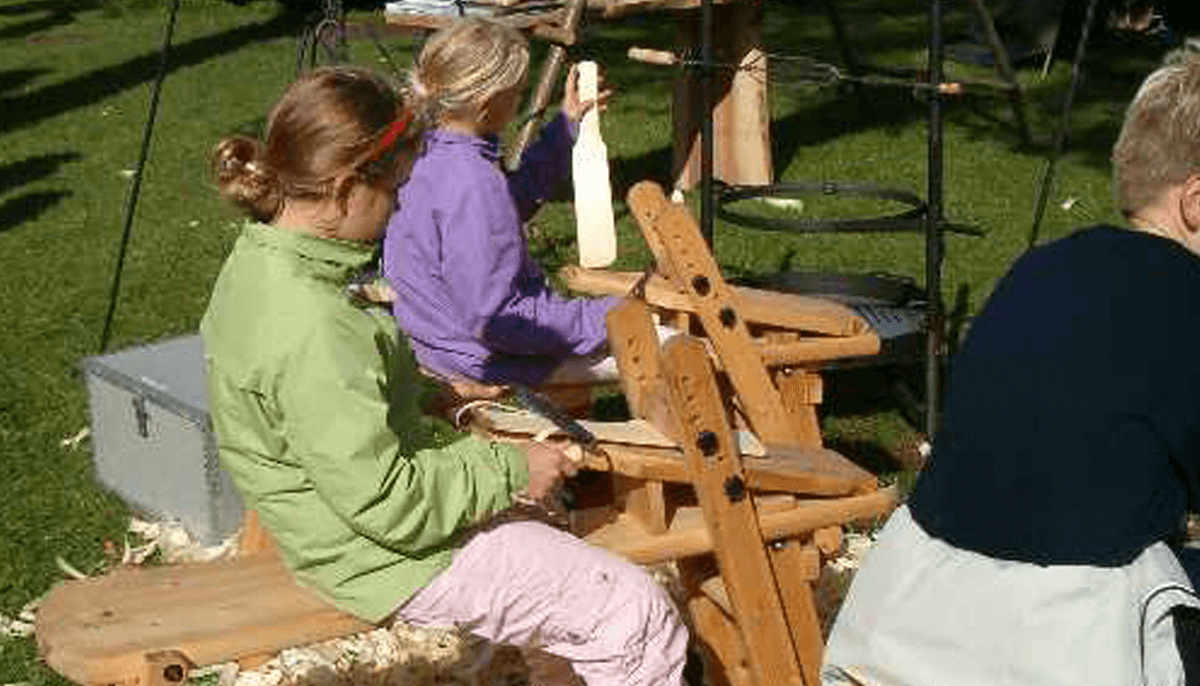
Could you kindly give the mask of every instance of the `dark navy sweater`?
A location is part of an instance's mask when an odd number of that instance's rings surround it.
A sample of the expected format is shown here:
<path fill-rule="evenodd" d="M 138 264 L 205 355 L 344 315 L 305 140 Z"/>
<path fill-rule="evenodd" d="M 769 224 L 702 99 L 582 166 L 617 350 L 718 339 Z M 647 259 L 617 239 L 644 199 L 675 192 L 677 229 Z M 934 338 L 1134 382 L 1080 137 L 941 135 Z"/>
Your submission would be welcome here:
<path fill-rule="evenodd" d="M 1186 509 L 1196 509 L 1200 468 L 1200 259 L 1173 241 L 1139 232 L 1103 226 L 1083 230 L 1025 253 L 998 284 L 971 328 L 949 374 L 944 417 L 930 460 L 909 501 L 913 517 L 927 532 L 957 547 L 1000 558 L 1043 564 L 1125 565 L 1154 541 L 1172 541 L 1180 534 Z"/>

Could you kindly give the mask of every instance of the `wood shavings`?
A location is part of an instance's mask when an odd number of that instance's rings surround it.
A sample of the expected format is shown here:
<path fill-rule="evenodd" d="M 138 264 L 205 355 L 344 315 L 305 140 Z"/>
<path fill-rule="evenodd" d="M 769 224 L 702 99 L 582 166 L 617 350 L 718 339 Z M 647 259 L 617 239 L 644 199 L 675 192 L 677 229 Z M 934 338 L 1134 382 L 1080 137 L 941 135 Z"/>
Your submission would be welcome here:
<path fill-rule="evenodd" d="M 844 532 L 841 552 L 827 561 L 822 566 L 819 577 L 813 586 L 814 598 L 823 636 L 826 640 L 855 574 L 869 551 L 875 544 L 874 535 L 852 532 Z"/>
<path fill-rule="evenodd" d="M 528 670 L 516 649 L 494 645 L 456 629 L 427 629 L 398 622 L 392 626 L 308 646 L 284 650 L 274 659 L 254 670 L 238 672 L 229 683 L 234 686 L 427 686 L 450 684 L 465 686 L 520 686 L 528 683 Z M 209 672 L 228 673 L 229 665 L 210 668 Z"/>
<path fill-rule="evenodd" d="M 31 621 L 29 622 L 0 615 L 0 634 L 10 637 L 17 638 L 25 637 L 31 635 L 34 631 L 34 625 Z"/>
<path fill-rule="evenodd" d="M 128 528 L 130 532 L 139 536 L 146 542 L 142 545 L 131 549 L 127 549 L 123 558 L 130 558 L 129 564 L 140 564 L 156 550 L 161 550 L 165 561 L 169 563 L 188 562 L 206 562 L 230 556 L 236 552 L 237 536 L 231 536 L 216 546 L 204 546 L 193 540 L 182 525 L 173 521 L 148 522 L 132 517 Z"/>
<path fill-rule="evenodd" d="M 41 599 L 39 598 L 25 604 L 15 619 L 0 614 L 0 635 L 16 638 L 20 638 L 32 635 L 35 631 L 36 609 Z"/>
<path fill-rule="evenodd" d="M 63 573 L 74 579 L 85 579 L 89 577 L 70 564 L 60 555 L 55 557 L 56 564 Z"/>
<path fill-rule="evenodd" d="M 85 427 L 75 434 L 62 440 L 60 443 L 63 447 L 69 450 L 73 450 L 77 448 L 81 442 L 90 436 L 90 427 Z"/>

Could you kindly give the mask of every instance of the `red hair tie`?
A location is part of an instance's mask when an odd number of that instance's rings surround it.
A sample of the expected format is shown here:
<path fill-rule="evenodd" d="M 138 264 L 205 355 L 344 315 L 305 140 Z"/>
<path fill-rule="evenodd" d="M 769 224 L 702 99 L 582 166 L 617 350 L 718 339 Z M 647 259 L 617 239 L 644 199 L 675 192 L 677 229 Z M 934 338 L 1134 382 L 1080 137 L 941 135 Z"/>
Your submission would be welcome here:
<path fill-rule="evenodd" d="M 394 144 L 397 138 L 401 135 L 411 122 L 412 118 L 412 112 L 405 112 L 404 116 L 393 122 L 377 144 L 375 152 L 367 158 L 372 160 L 380 155 Z"/>

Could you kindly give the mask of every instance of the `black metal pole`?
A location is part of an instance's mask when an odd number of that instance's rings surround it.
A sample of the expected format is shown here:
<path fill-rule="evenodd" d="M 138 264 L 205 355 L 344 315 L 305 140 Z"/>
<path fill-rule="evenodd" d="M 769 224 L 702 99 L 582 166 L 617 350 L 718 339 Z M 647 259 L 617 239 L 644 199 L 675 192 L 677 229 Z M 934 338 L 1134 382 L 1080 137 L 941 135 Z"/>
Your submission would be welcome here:
<path fill-rule="evenodd" d="M 1085 13 L 1072 64 L 1070 80 L 1058 129 L 1055 131 L 1051 153 L 1043 172 L 1035 204 L 1033 220 L 1027 244 L 1027 249 L 1033 247 L 1036 243 L 1047 204 L 1056 166 L 1064 151 L 1069 138 L 1070 124 L 1070 115 L 1079 80 L 1083 60 L 1098 0 L 1090 0 Z"/>
<path fill-rule="evenodd" d="M 926 241 L 925 269 L 928 298 L 926 348 L 926 398 L 925 429 L 928 440 L 932 441 L 938 426 L 940 398 L 940 364 L 943 330 L 941 287 L 941 274 L 944 248 L 943 241 L 944 216 L 943 199 L 943 106 L 940 94 L 936 87 L 930 89 L 928 132 Z M 929 19 L 928 74 L 931 86 L 935 86 L 943 81 L 942 0 L 931 0 Z"/>
<path fill-rule="evenodd" d="M 713 113 L 712 80 L 714 73 L 713 38 L 713 9 L 712 0 L 703 0 L 701 11 L 701 34 L 700 77 L 701 106 L 702 112 L 700 138 L 701 184 L 701 233 L 711 249 L 713 242 L 714 203 L 713 188 Z"/>
<path fill-rule="evenodd" d="M 111 285 L 108 304 L 99 349 L 101 353 L 105 351 L 109 342 L 119 291 L 121 276 L 131 234 L 134 214 L 139 197 L 145 166 L 147 161 L 163 83 L 167 72 L 169 53 L 181 0 L 173 0 L 165 29 L 158 70 L 152 92 L 138 160 L 134 172 L 131 188 L 126 200 L 123 231 Z"/>

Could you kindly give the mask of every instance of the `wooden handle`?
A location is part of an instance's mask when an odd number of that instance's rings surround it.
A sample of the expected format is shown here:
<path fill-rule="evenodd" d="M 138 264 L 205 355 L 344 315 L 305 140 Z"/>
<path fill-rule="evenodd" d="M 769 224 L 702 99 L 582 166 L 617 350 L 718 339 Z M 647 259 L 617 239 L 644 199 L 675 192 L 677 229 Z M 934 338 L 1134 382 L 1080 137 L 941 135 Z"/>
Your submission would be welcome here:
<path fill-rule="evenodd" d="M 577 88 L 580 102 L 594 101 L 598 97 L 599 89 L 599 71 L 597 63 L 593 61 L 582 61 L 577 64 L 578 79 Z M 586 143 L 600 142 L 599 117 L 599 108 L 593 105 L 583 116 L 580 122 L 580 131 L 579 140 Z"/>
<path fill-rule="evenodd" d="M 634 61 L 663 66 L 674 66 L 679 63 L 679 59 L 674 53 L 667 51 L 636 47 L 631 47 L 627 52 L 627 56 Z"/>

